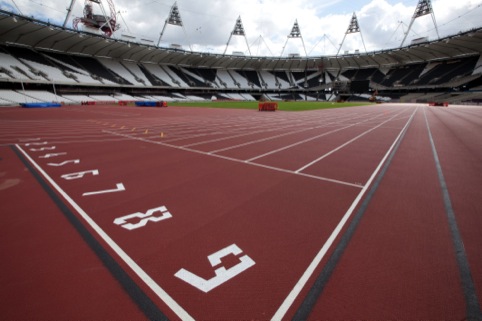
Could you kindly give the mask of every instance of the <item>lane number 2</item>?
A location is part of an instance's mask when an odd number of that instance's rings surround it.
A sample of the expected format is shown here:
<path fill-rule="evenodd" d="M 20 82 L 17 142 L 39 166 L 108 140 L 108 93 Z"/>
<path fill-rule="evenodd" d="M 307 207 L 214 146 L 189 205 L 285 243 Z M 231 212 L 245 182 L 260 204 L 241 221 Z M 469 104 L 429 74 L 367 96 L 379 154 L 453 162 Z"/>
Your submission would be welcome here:
<path fill-rule="evenodd" d="M 238 257 L 240 261 L 238 264 L 228 269 L 222 266 L 214 270 L 215 276 L 207 280 L 185 269 L 180 270 L 174 275 L 177 277 L 200 290 L 206 293 L 226 282 L 246 270 L 255 265 L 255 262 L 247 255 Z M 208 260 L 213 268 L 221 264 L 221 259 L 231 254 L 238 256 L 244 252 L 235 244 L 233 244 L 208 256 Z"/>

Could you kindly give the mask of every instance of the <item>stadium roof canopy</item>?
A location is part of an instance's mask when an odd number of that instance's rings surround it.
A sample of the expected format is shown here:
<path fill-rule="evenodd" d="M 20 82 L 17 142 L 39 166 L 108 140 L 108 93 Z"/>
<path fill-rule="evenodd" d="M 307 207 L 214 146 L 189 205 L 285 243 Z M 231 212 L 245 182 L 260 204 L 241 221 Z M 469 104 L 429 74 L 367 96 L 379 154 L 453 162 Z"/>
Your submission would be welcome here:
<path fill-rule="evenodd" d="M 358 53 L 333 56 L 301 57 L 293 57 L 239 56 L 187 51 L 178 49 L 160 48 L 148 43 L 136 43 L 78 31 L 0 10 L 0 44 L 11 46 L 21 46 L 39 50 L 45 50 L 83 56 L 102 57 L 134 61 L 140 61 L 144 63 L 168 64 L 191 67 L 197 67 L 231 69 L 272 70 L 338 69 L 354 69 L 370 67 L 379 67 L 441 60 L 478 55 L 482 54 L 482 27 L 434 41 L 413 44 L 405 47 L 365 53 Z"/>

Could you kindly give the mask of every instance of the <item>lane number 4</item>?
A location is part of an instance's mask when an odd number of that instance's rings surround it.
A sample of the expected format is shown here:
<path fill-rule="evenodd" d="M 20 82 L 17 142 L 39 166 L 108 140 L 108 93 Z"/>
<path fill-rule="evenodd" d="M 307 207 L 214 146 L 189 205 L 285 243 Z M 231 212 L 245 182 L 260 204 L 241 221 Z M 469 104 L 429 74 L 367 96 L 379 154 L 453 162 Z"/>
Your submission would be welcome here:
<path fill-rule="evenodd" d="M 226 282 L 246 270 L 255 265 L 255 263 L 247 254 L 239 257 L 240 262 L 227 270 L 223 265 L 214 271 L 215 276 L 207 280 L 185 269 L 180 270 L 174 275 L 177 277 L 200 290 L 206 293 Z M 208 256 L 208 260 L 213 268 L 221 264 L 221 259 L 231 254 L 238 256 L 244 252 L 235 244 L 233 244 Z"/>

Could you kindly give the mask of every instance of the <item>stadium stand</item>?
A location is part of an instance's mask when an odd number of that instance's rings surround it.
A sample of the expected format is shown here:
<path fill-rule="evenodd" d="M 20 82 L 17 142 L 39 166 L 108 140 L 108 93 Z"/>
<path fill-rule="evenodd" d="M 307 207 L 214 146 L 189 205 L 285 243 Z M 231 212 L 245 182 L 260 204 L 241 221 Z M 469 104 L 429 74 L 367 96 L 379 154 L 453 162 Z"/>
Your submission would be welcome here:
<path fill-rule="evenodd" d="M 53 35 L 47 23 L 0 10 L 0 29 L 5 30 L 0 39 L 0 105 L 29 102 L 62 101 L 66 103 L 96 100 L 145 100 L 158 99 L 163 101 L 182 100 L 206 100 L 214 96 L 219 99 L 240 100 L 255 100 L 264 95 L 273 100 L 337 100 L 341 94 L 350 99 L 364 99 L 369 93 L 350 92 L 350 82 L 368 82 L 370 91 L 377 90 L 380 96 L 408 102 L 421 102 L 444 99 L 454 103 L 480 100 L 482 88 L 482 27 L 442 39 L 422 44 L 413 44 L 406 47 L 363 54 L 324 57 L 294 58 L 236 56 L 209 54 L 201 59 L 199 53 L 185 51 L 181 49 L 174 50 L 146 45 L 133 52 L 128 43 L 113 39 L 108 41 L 115 42 L 115 50 L 109 50 L 104 37 L 60 28 Z M 13 16 L 22 21 L 22 28 L 8 28 Z M 80 34 L 86 46 L 77 46 Z"/>
<path fill-rule="evenodd" d="M 0 89 L 0 96 L 3 100 L 14 103 L 18 104 L 23 103 L 31 103 L 42 102 L 42 100 L 22 94 L 22 93 L 11 90 L 6 90 Z"/>

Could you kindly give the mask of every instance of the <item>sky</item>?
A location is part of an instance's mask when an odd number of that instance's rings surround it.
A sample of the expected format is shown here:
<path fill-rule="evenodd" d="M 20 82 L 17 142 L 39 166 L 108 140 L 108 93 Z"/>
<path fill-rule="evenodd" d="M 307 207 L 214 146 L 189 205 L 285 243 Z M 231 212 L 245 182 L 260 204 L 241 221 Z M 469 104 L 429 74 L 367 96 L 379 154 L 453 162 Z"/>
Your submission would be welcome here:
<path fill-rule="evenodd" d="M 183 23 L 183 27 L 167 24 L 160 43 L 160 47 L 167 47 L 173 44 L 179 44 L 185 49 L 201 52 L 224 53 L 242 52 L 246 55 L 259 56 L 286 56 L 290 54 L 298 54 L 302 56 L 322 56 L 355 51 L 368 52 L 399 47 L 410 24 L 419 0 L 241 0 L 176 0 Z M 407 46 L 413 39 L 427 37 L 431 40 L 452 35 L 475 28 L 482 27 L 482 0 L 431 0 L 435 21 L 438 28 L 438 36 L 432 15 L 421 16 L 415 20 L 405 42 Z M 135 36 L 137 40 L 148 39 L 157 44 L 174 0 L 113 0 L 120 29 L 113 34 L 113 38 L 126 39 L 123 35 Z M 0 9 L 32 17 L 63 26 L 71 0 L 0 0 Z M 83 16 L 84 0 L 76 0 L 72 15 L 65 26 L 72 29 L 72 19 Z M 241 18 L 246 36 L 230 36 L 234 29 L 237 17 Z M 361 32 L 345 34 L 355 12 Z M 288 38 L 297 20 L 302 38 Z M 101 6 L 93 4 L 95 13 L 102 14 Z M 107 0 L 102 0 L 103 6 L 108 14 L 110 12 Z"/>

